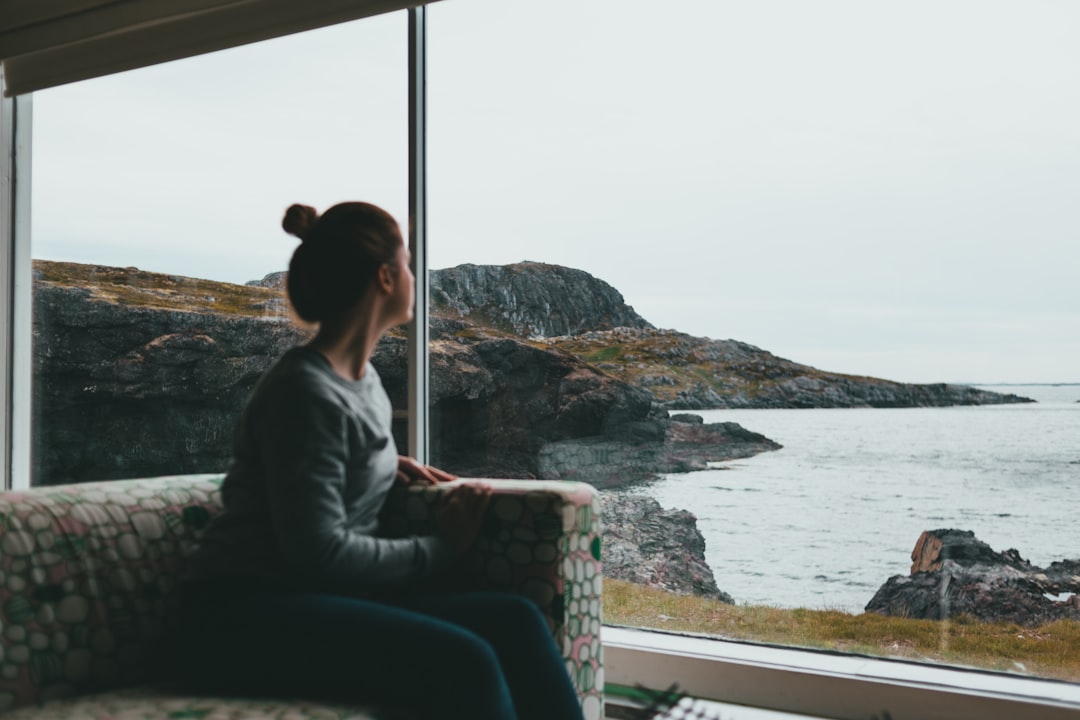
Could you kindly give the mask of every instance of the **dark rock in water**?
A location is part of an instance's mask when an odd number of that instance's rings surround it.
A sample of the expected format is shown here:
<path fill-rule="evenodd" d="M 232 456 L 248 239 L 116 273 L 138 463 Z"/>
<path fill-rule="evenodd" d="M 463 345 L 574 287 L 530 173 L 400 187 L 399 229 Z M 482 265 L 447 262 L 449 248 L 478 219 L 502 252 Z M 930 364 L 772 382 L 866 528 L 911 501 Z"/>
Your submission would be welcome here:
<path fill-rule="evenodd" d="M 913 561 L 910 573 L 931 572 L 940 570 L 945 560 L 951 560 L 961 565 L 969 567 L 978 564 L 987 564 L 991 565 L 1004 564 L 1018 569 L 1031 568 L 1029 564 L 1020 557 L 1016 550 L 1008 550 L 1003 553 L 997 553 L 989 545 L 975 537 L 973 532 L 951 529 L 944 529 L 932 531 L 924 531 L 917 541 L 911 556 Z"/>
<path fill-rule="evenodd" d="M 669 419 L 673 422 L 678 422 L 690 424 L 703 424 L 703 418 L 699 415 L 687 413 L 672 414 Z"/>
<path fill-rule="evenodd" d="M 604 435 L 569 439 L 547 443 L 540 449 L 539 464 L 541 477 L 586 481 L 603 489 L 654 478 L 659 474 L 685 472 L 708 469 L 708 463 L 751 456 L 765 451 L 779 449 L 780 445 L 759 434 L 748 431 L 734 423 L 692 424 L 667 420 L 647 420 L 614 428 Z"/>
<path fill-rule="evenodd" d="M 697 527 L 695 515 L 683 510 L 665 510 L 651 497 L 617 492 L 602 492 L 604 535 L 603 559 L 605 576 L 685 595 L 695 595 L 732 603 L 732 598 L 718 588 L 712 571 L 705 562 L 705 541 Z"/>
<path fill-rule="evenodd" d="M 1080 577 L 1080 560 L 1054 562 L 1045 569 L 1031 565 L 1014 548 L 998 553 L 968 531 L 944 529 L 923 532 L 912 553 L 913 563 L 910 576 L 893 576 L 879 589 L 866 607 L 867 611 L 888 615 L 939 620 L 964 615 L 983 621 L 1012 622 L 1027 626 L 1036 626 L 1062 619 L 1080 620 Z"/>

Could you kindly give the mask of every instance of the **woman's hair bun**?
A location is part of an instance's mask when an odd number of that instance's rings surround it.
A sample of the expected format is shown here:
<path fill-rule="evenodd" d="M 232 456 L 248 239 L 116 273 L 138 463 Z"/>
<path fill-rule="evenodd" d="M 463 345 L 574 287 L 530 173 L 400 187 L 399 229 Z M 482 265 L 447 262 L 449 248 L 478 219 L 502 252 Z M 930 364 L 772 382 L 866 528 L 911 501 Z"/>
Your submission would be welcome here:
<path fill-rule="evenodd" d="M 305 240 L 318 219 L 318 214 L 313 207 L 300 204 L 293 204 L 288 208 L 282 221 L 282 227 L 286 232 L 299 238 Z"/>

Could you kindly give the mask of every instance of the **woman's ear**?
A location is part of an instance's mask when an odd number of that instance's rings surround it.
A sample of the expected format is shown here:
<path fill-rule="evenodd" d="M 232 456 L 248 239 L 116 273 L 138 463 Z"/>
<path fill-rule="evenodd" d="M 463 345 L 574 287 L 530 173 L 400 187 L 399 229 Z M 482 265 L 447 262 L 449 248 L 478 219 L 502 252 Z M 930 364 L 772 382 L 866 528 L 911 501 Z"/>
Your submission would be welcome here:
<path fill-rule="evenodd" d="M 391 294 L 395 288 L 396 279 L 394 270 L 389 263 L 383 263 L 378 270 L 376 280 L 381 291 L 387 294 Z"/>

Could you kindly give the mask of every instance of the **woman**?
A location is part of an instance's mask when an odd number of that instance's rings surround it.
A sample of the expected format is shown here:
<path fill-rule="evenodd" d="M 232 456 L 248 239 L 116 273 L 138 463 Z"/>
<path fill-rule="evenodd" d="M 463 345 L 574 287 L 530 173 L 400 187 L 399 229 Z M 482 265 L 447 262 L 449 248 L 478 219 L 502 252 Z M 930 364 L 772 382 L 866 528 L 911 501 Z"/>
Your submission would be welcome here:
<path fill-rule="evenodd" d="M 292 205 L 282 221 L 286 231 L 302 239 L 289 265 L 288 295 L 299 317 L 319 325 L 313 341 L 289 351 L 260 379 L 235 430 L 233 461 L 222 488 L 225 509 L 208 528 L 192 560 L 192 576 L 185 587 L 179 653 L 181 675 L 192 688 L 239 693 L 270 693 L 414 708 L 428 715 L 484 720 L 581 718 L 578 700 L 542 614 L 530 601 L 506 593 L 436 593 L 422 587 L 461 556 L 474 540 L 491 493 L 487 486 L 464 484 L 448 492 L 438 511 L 435 534 L 395 539 L 377 537 L 378 513 L 394 481 L 432 483 L 456 479 L 452 475 L 398 455 L 391 432 L 391 405 L 369 360 L 378 340 L 390 328 L 411 319 L 414 284 L 409 255 L 396 222 L 386 212 L 368 203 L 339 203 L 321 216 L 308 206 Z"/>

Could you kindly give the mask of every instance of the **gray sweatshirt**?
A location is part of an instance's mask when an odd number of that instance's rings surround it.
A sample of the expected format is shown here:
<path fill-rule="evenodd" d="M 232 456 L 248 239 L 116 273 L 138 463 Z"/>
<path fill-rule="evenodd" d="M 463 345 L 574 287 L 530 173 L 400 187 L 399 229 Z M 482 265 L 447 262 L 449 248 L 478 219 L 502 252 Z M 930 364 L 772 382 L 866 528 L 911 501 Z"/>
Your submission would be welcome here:
<path fill-rule="evenodd" d="M 289 350 L 260 380 L 244 410 L 234 436 L 234 459 L 222 487 L 224 510 L 208 527 L 192 560 L 192 578 L 249 577 L 293 587 L 350 594 L 403 587 L 426 578 L 450 563 L 453 553 L 447 542 L 434 535 L 392 539 L 377 537 L 379 511 L 395 479 L 398 454 L 391 432 L 392 408 L 377 373 L 369 363 L 361 380 L 349 381 L 337 375 L 323 355 L 305 346 Z"/>

